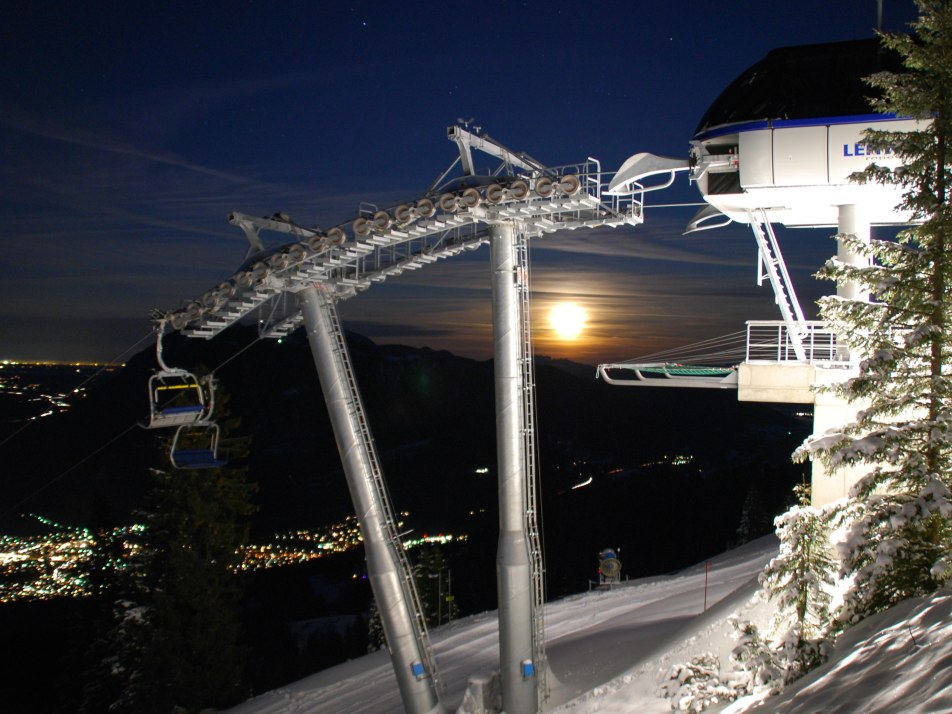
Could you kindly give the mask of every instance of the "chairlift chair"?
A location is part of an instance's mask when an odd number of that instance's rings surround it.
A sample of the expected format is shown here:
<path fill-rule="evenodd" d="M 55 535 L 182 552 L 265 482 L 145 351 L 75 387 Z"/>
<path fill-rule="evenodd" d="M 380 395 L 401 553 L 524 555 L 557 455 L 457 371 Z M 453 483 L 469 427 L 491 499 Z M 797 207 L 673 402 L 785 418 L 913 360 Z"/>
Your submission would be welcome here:
<path fill-rule="evenodd" d="M 148 428 L 178 427 L 208 420 L 212 410 L 213 400 L 211 385 L 206 386 L 190 372 L 179 369 L 163 369 L 152 375 L 149 380 L 150 417 Z"/>
<path fill-rule="evenodd" d="M 173 466 L 178 469 L 201 469 L 220 468 L 228 462 L 218 458 L 218 447 L 220 432 L 219 426 L 213 422 L 198 422 L 179 426 L 175 434 L 170 451 L 170 460 Z"/>
<path fill-rule="evenodd" d="M 156 357 L 160 369 L 149 378 L 149 388 L 150 417 L 147 428 L 159 428 L 176 427 L 208 421 L 214 408 L 214 385 L 210 377 L 200 380 L 189 371 L 179 368 L 170 367 L 165 363 L 162 353 L 162 339 L 165 328 L 165 319 L 159 321 L 157 328 Z"/>

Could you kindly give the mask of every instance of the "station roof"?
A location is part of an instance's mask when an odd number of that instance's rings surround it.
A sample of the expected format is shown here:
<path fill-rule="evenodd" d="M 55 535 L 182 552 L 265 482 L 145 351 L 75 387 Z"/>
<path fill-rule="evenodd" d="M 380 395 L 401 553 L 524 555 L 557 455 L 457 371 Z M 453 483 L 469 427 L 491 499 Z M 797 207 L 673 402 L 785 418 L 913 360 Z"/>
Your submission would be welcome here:
<path fill-rule="evenodd" d="M 901 72 L 903 68 L 898 54 L 882 47 L 878 37 L 861 40 L 778 48 L 745 71 L 726 88 L 703 115 L 695 132 L 696 140 L 716 128 L 747 122 L 780 119 L 808 119 L 826 117 L 861 116 L 875 113 L 868 100 L 877 92 L 864 82 L 863 78 L 880 71 Z"/>

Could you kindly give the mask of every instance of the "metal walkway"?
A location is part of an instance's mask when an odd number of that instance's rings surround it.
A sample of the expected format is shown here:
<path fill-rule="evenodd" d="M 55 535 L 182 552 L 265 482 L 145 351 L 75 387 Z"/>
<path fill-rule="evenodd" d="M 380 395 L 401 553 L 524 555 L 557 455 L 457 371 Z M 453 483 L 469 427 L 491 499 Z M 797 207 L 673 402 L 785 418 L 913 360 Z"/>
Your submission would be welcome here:
<path fill-rule="evenodd" d="M 608 384 L 620 386 L 682 387 L 703 388 L 737 389 L 738 383 L 737 367 L 690 366 L 677 363 L 606 363 L 598 365 L 598 376 Z"/>

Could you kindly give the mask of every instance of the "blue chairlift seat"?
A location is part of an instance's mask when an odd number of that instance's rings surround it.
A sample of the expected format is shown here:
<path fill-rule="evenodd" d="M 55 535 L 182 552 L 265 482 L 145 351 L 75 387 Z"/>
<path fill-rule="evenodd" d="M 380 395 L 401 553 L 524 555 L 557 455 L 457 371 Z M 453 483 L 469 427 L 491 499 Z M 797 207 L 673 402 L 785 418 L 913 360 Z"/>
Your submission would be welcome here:
<path fill-rule="evenodd" d="M 216 458 L 215 452 L 207 449 L 203 450 L 199 449 L 197 450 L 178 450 L 172 452 L 172 461 L 176 468 L 184 469 L 220 468 L 228 462 Z"/>
<path fill-rule="evenodd" d="M 218 458 L 219 426 L 212 422 L 180 425 L 173 439 L 170 455 L 170 460 L 173 466 L 178 469 L 204 469 L 219 468 L 226 465 L 228 461 Z"/>

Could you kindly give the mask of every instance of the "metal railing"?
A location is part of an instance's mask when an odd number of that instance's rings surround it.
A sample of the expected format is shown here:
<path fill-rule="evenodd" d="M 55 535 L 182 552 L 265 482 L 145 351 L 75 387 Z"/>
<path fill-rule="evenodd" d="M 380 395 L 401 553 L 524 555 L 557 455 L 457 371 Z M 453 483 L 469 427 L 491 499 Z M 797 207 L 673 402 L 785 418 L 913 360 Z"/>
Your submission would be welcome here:
<path fill-rule="evenodd" d="M 210 338 L 253 311 L 268 324 L 262 336 L 280 338 L 301 323 L 294 307 L 285 315 L 277 304 L 277 296 L 317 282 L 339 286 L 337 299 L 346 299 L 382 281 L 483 244 L 488 225 L 517 220 L 528 236 L 600 226 L 639 225 L 643 220 L 643 196 L 640 187 L 625 195 L 608 195 L 598 163 L 591 160 L 577 164 L 548 168 L 539 176 L 511 177 L 494 187 L 469 188 L 461 193 L 430 194 L 394 207 L 372 212 L 377 206 L 362 203 L 357 220 L 323 231 L 305 228 L 282 218 L 261 218 L 234 212 L 228 220 L 254 236 L 259 245 L 261 230 L 278 231 L 300 240 L 284 244 L 169 315 L 169 325 L 193 337 Z"/>
<path fill-rule="evenodd" d="M 745 357 L 745 362 L 770 363 L 796 363 L 849 365 L 849 356 L 843 345 L 838 343 L 836 334 L 822 321 L 807 321 L 803 323 L 805 331 L 800 337 L 804 349 L 805 361 L 797 357 L 788 327 L 783 321 L 747 321 L 747 343 Z"/>
<path fill-rule="evenodd" d="M 404 600 L 410 615 L 410 624 L 419 654 L 424 661 L 424 674 L 431 677 L 437 696 L 441 693 L 442 687 L 421 601 L 408 557 L 399 533 L 399 526 L 394 514 L 391 497 L 384 478 L 352 365 L 345 337 L 334 302 L 328 297 L 322 304 L 329 325 L 339 374 L 343 377 L 349 403 L 347 410 L 364 447 L 367 466 L 383 523 L 379 524 L 385 535 L 397 566 L 400 570 L 398 577 Z M 393 607 L 395 603 L 380 602 L 379 605 Z M 366 518 L 368 514 L 360 514 L 360 518 Z"/>

